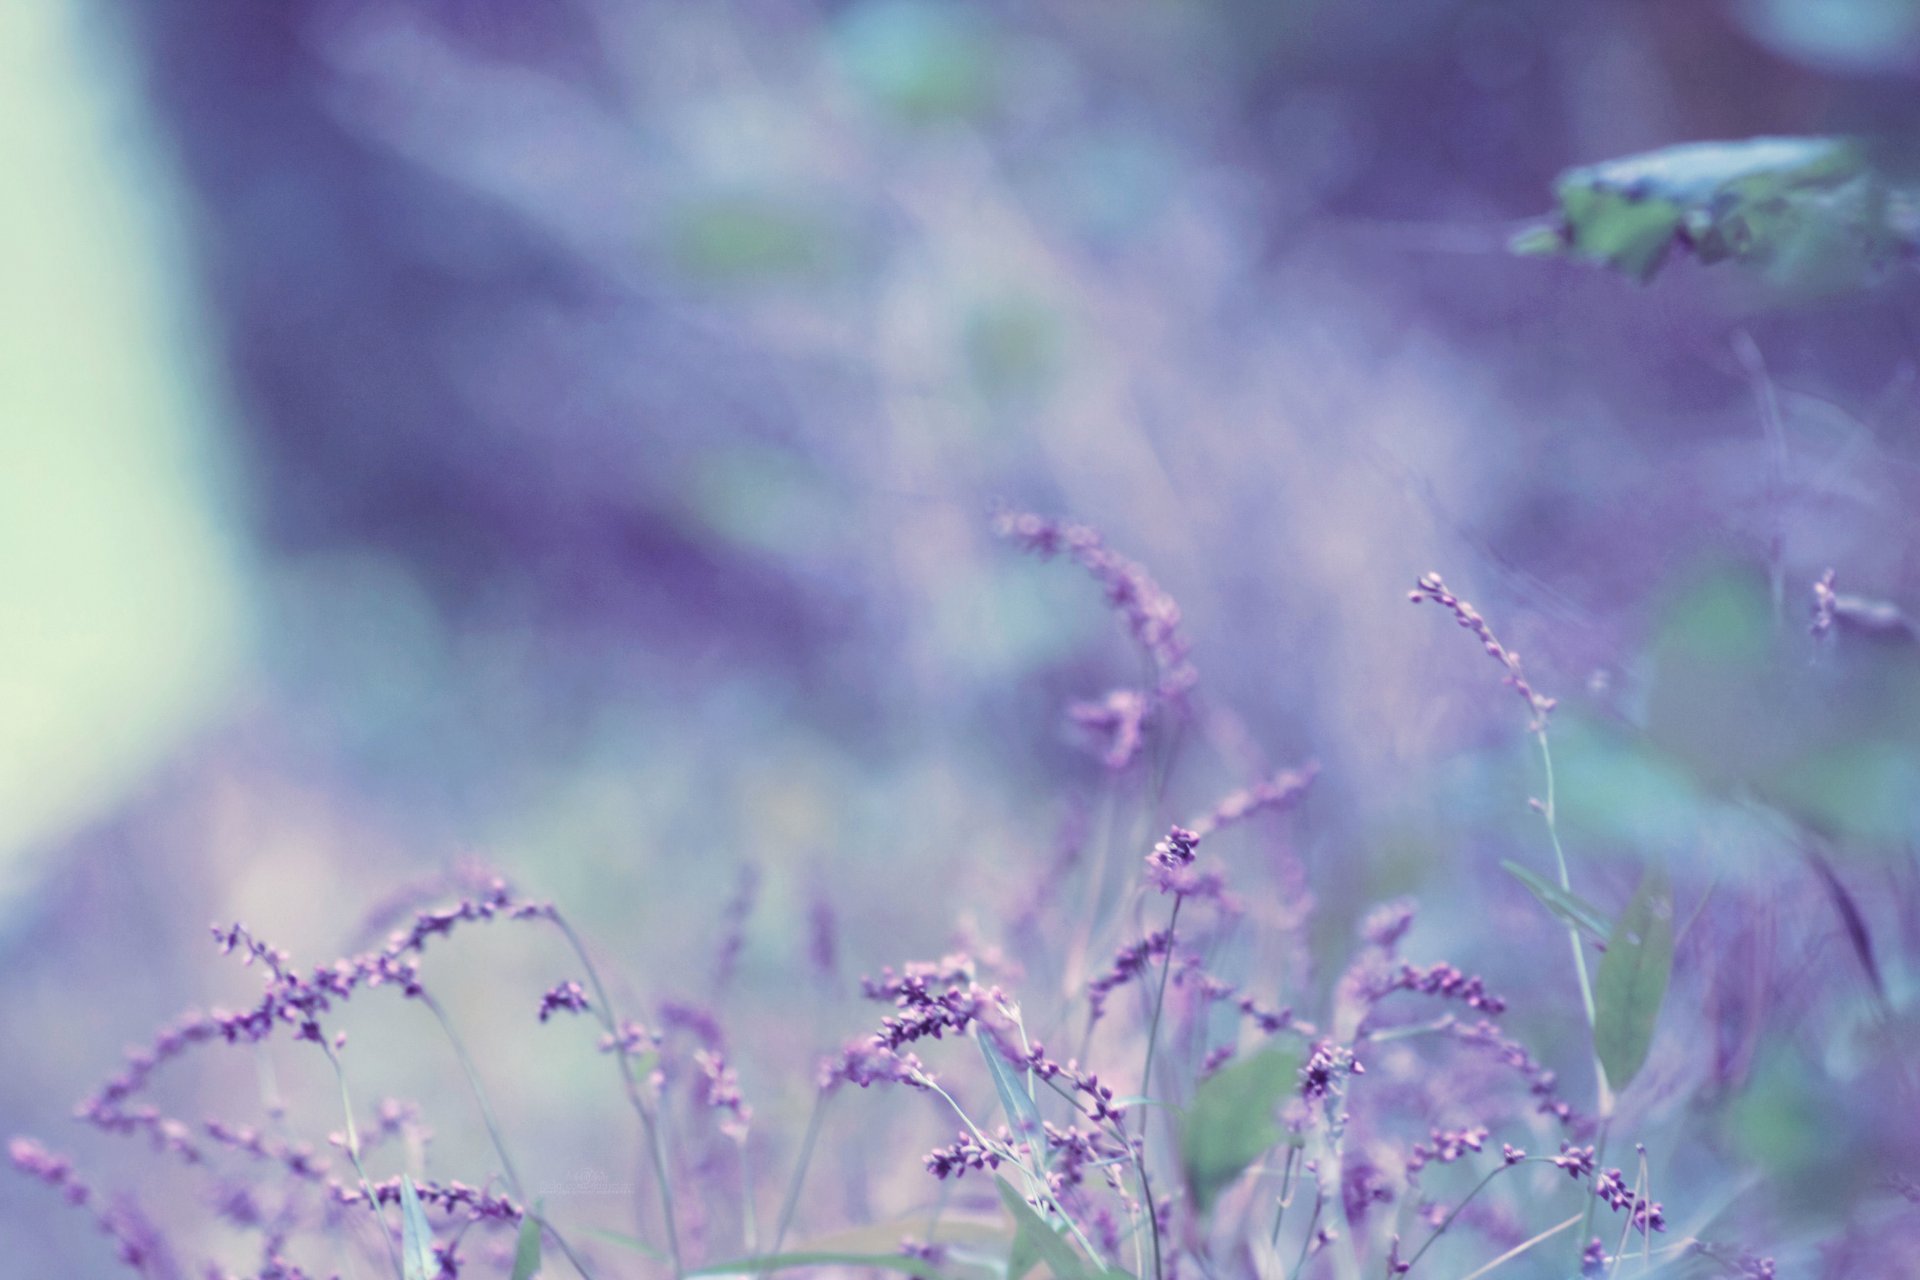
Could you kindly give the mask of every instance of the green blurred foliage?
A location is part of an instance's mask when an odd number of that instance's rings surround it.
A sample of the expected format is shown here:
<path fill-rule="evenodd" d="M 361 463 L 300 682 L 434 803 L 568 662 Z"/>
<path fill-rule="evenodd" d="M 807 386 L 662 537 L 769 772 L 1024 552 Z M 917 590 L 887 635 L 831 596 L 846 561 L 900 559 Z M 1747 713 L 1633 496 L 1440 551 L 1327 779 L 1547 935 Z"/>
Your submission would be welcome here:
<path fill-rule="evenodd" d="M 675 207 L 668 219 L 666 235 L 669 259 L 690 277 L 708 284 L 750 283 L 810 279 L 830 274 L 844 263 L 846 255 L 840 231 L 795 196 L 770 193 L 726 192 L 688 198 Z"/>
<path fill-rule="evenodd" d="M 1777 620 L 1764 581 L 1750 570 L 1706 569 L 1674 592 L 1649 651 L 1653 672 L 1647 719 L 1648 739 L 1679 763 L 1698 785 L 1723 798 L 1755 798 L 1816 831 L 1843 838 L 1850 849 L 1898 848 L 1917 831 L 1914 782 L 1920 759 L 1920 653 L 1914 646 L 1843 634 L 1834 652 L 1819 656 L 1798 620 Z"/>
<path fill-rule="evenodd" d="M 975 115 L 990 105 L 995 93 L 995 47 L 985 12 L 964 5 L 930 0 L 867 0 L 848 9 L 837 22 L 831 47 L 845 80 L 870 104 L 906 122 L 920 122 Z"/>
<path fill-rule="evenodd" d="M 1915 192 L 1890 187 L 1868 162 L 1867 148 L 1854 141 L 1831 138 L 1755 138 L 1738 141 L 1686 144 L 1570 170 L 1555 184 L 1559 207 L 1551 224 L 1523 232 L 1512 244 L 1516 252 L 1529 255 L 1561 254 L 1611 267 L 1638 281 L 1650 281 L 1674 253 L 1690 253 L 1706 264 L 1730 260 L 1759 269 L 1772 283 L 1811 293 L 1853 289 L 1874 278 L 1915 243 Z"/>

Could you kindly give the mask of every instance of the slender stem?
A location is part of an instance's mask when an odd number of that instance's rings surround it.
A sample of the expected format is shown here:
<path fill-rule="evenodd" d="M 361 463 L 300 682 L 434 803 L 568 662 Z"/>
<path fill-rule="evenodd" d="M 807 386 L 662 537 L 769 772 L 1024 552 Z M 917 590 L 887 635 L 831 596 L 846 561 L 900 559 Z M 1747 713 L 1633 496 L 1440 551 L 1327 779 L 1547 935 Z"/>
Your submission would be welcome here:
<path fill-rule="evenodd" d="M 1578 1244 L 1583 1252 L 1591 1237 L 1592 1224 L 1598 1199 L 1598 1195 L 1593 1184 L 1600 1176 L 1603 1169 L 1610 1129 L 1610 1117 L 1602 1117 L 1595 1148 L 1594 1168 L 1586 1186 L 1587 1200 L 1583 1211 Z"/>
<path fill-rule="evenodd" d="M 647 1103 L 633 1067 L 631 1052 L 619 1041 L 620 1030 L 608 992 L 583 942 L 567 920 L 555 910 L 549 917 L 561 931 L 581 963 L 592 987 L 601 1023 L 615 1040 L 624 1089 L 631 1105 L 641 1120 L 645 1143 L 658 1186 L 670 1259 L 676 1280 L 685 1273 L 676 1225 L 670 1178 L 658 1120 Z"/>
<path fill-rule="evenodd" d="M 444 1009 L 430 994 L 423 990 L 416 996 L 435 1017 L 460 1063 L 482 1116 L 484 1126 L 494 1147 L 513 1197 L 530 1216 L 548 1233 L 583 1280 L 591 1280 L 591 1274 L 559 1231 L 540 1213 L 529 1204 L 522 1183 L 506 1146 L 503 1133 L 481 1080 L 475 1063 Z"/>
<path fill-rule="evenodd" d="M 822 1124 L 827 1103 L 832 1094 L 823 1091 L 817 1095 L 811 1111 L 794 1173 L 790 1181 L 777 1224 L 771 1251 L 776 1254 L 780 1251 L 796 1210 L 805 1175 L 808 1170 Z"/>
<path fill-rule="evenodd" d="M 1285 1210 L 1291 1206 L 1294 1170 L 1299 1156 L 1299 1148 L 1289 1144 L 1285 1165 L 1283 1169 L 1281 1190 L 1277 1198 L 1274 1219 L 1269 1240 L 1270 1245 L 1276 1247 L 1283 1222 Z"/>
<path fill-rule="evenodd" d="M 1646 1160 L 1642 1155 L 1633 1191 L 1633 1198 L 1629 1201 L 1614 1255 L 1608 1270 L 1608 1280 L 1612 1280 L 1618 1273 L 1633 1232 L 1634 1220 L 1634 1206 L 1644 1198 L 1647 1174 Z"/>
<path fill-rule="evenodd" d="M 1325 1198 L 1322 1190 L 1316 1185 L 1316 1197 L 1313 1212 L 1310 1218 L 1297 1260 L 1289 1273 L 1289 1280 L 1296 1280 L 1306 1263 L 1323 1207 Z"/>
<path fill-rule="evenodd" d="M 998 1142 L 986 1135 L 952 1096 L 930 1077 L 916 1072 L 914 1078 L 917 1083 L 937 1094 L 947 1102 L 981 1147 L 998 1152 L 1001 1157 L 1020 1171 L 1029 1191 L 1049 1212 L 1057 1214 L 1096 1265 L 1104 1269 L 1108 1264 L 1057 1198 L 1049 1191 L 1046 1180 L 1019 1160 L 1010 1146 Z"/>
<path fill-rule="evenodd" d="M 1580 1215 L 1576 1213 L 1563 1221 L 1508 1251 L 1487 1264 L 1464 1276 L 1459 1280 L 1476 1280 L 1572 1226 L 1579 1221 Z"/>
<path fill-rule="evenodd" d="M 524 1187 L 506 1147 L 501 1129 L 478 1074 L 477 1067 L 440 1003 L 426 992 L 422 990 L 417 997 L 435 1017 L 453 1050 L 466 1077 L 483 1119 L 483 1123 L 502 1165 L 507 1182 L 516 1200 L 525 1201 Z"/>
<path fill-rule="evenodd" d="M 1547 732 L 1543 725 L 1535 729 L 1536 740 L 1539 746 L 1545 773 L 1545 797 L 1543 805 L 1543 815 L 1554 855 L 1561 888 L 1568 893 L 1572 892 L 1568 864 L 1558 831 L 1554 772 Z M 1578 929 L 1569 924 L 1568 929 L 1585 1014 L 1591 1031 L 1595 1023 L 1596 1011 L 1592 987 Z M 1599 1082 L 1603 1095 L 1608 1091 L 1608 1086 L 1602 1071 Z"/>
<path fill-rule="evenodd" d="M 1160 1237 L 1159 1222 L 1149 1177 L 1140 1154 L 1135 1147 L 1123 1124 L 1108 1118 L 1106 1123 L 1121 1146 L 1127 1152 L 1139 1185 L 1141 1199 L 1146 1209 L 1150 1234 L 1154 1246 L 1156 1266 L 1156 1280 L 1160 1275 L 1159 1241 Z M 1081 1106 L 1073 1093 L 1061 1087 L 1057 1080 L 1047 1077 L 1043 1082 L 1078 1111 Z"/>
<path fill-rule="evenodd" d="M 1543 1157 L 1531 1157 L 1511 1165 L 1503 1164 L 1487 1173 L 1480 1181 L 1447 1215 L 1428 1238 L 1405 1264 L 1408 1272 L 1445 1232 L 1464 1209 L 1494 1179 L 1519 1163 L 1549 1162 Z"/>
<path fill-rule="evenodd" d="M 749 1254 L 757 1253 L 759 1232 L 748 1142 L 743 1138 L 738 1144 L 738 1155 L 740 1167 L 743 1222 L 746 1246 Z"/>
<path fill-rule="evenodd" d="M 1143 1098 L 1150 1096 L 1150 1080 L 1158 1034 L 1176 941 L 1176 926 L 1184 895 L 1176 894 L 1170 915 L 1167 933 L 1167 944 L 1160 978 L 1152 1010 L 1140 1091 Z M 1143 1114 L 1142 1129 L 1144 1135 L 1147 1120 Z"/>
<path fill-rule="evenodd" d="M 402 1271 L 402 1260 L 381 1212 L 378 1199 L 361 1159 L 360 1147 L 350 1094 L 343 1066 L 333 1048 L 323 1037 L 316 1040 L 333 1068 L 339 1085 L 345 1124 L 344 1132 L 347 1154 L 360 1180 L 361 1186 L 396 1275 Z"/>

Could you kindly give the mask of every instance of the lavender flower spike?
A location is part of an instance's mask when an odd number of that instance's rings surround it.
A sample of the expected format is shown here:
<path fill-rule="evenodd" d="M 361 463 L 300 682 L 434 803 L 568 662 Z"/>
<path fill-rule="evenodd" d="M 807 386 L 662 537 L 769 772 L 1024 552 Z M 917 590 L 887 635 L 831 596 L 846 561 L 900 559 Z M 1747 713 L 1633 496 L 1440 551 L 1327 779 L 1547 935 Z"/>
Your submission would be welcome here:
<path fill-rule="evenodd" d="M 1522 671 L 1519 655 L 1508 649 L 1500 642 L 1484 619 L 1473 606 L 1450 592 L 1438 572 L 1429 572 L 1420 578 L 1408 598 L 1414 604 L 1431 601 L 1452 612 L 1460 626 L 1473 632 L 1480 640 L 1486 652 L 1508 671 L 1504 682 L 1515 690 L 1527 704 L 1533 715 L 1533 726 L 1536 731 L 1544 728 L 1549 715 L 1556 705 L 1556 700 L 1536 692 L 1527 681 Z"/>
<path fill-rule="evenodd" d="M 1046 559 L 1062 552 L 1104 586 L 1108 603 L 1125 619 L 1130 633 L 1155 666 L 1158 695 L 1164 701 L 1178 704 L 1198 681 L 1198 673 L 1188 658 L 1189 645 L 1179 630 L 1181 615 L 1179 607 L 1141 565 L 1105 547 L 1101 535 L 1087 525 L 1043 517 L 1030 512 L 1002 512 L 994 519 L 994 531 L 1023 550 Z"/>

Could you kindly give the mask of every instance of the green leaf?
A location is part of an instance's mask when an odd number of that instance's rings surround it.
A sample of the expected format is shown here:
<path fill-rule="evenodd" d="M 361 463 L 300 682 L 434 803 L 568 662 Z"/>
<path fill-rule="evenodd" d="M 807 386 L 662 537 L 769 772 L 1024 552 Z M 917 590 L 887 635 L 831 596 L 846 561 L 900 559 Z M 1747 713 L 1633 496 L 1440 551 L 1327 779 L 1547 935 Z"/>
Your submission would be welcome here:
<path fill-rule="evenodd" d="M 1595 1049 L 1612 1089 L 1624 1089 L 1645 1062 L 1669 980 L 1673 953 L 1673 910 L 1671 892 L 1664 873 L 1650 869 L 1612 929 L 1595 983 Z"/>
<path fill-rule="evenodd" d="M 1036 1105 L 1018 1071 L 1009 1063 L 988 1036 L 976 1036 L 977 1040 L 1015 1139 L 1029 1139 L 1042 1132 L 1042 1121 Z"/>
<path fill-rule="evenodd" d="M 1504 859 L 1501 865 L 1535 896 L 1546 909 L 1563 922 L 1588 934 L 1597 940 L 1606 941 L 1610 926 L 1600 910 L 1580 897 L 1562 889 L 1514 862 Z"/>
<path fill-rule="evenodd" d="M 1764 137 L 1736 141 L 1683 144 L 1566 171 L 1555 184 L 1560 209 L 1545 227 L 1531 227 L 1510 246 L 1518 254 L 1556 253 L 1610 266 L 1640 281 L 1651 279 L 1673 252 L 1691 253 L 1706 264 L 1729 259 L 1766 268 L 1773 277 L 1817 284 L 1852 284 L 1914 246 L 1910 222 L 1914 191 L 1893 189 L 1869 166 L 1864 148 L 1850 138 Z"/>
<path fill-rule="evenodd" d="M 1074 1250 L 1070 1244 L 1047 1223 L 1005 1179 L 995 1177 L 1001 1200 L 1016 1223 L 1016 1236 L 1009 1260 L 1010 1270 L 1017 1260 L 1024 1263 L 1025 1270 L 1031 1270 L 1035 1260 L 1044 1262 L 1057 1280 L 1085 1280 L 1093 1270 Z"/>
<path fill-rule="evenodd" d="M 1273 1047 L 1225 1067 L 1199 1084 L 1181 1132 L 1181 1156 L 1186 1178 L 1201 1214 L 1207 1213 L 1217 1195 L 1285 1136 L 1273 1113 L 1296 1086 L 1301 1059 L 1295 1051 Z"/>
<path fill-rule="evenodd" d="M 858 1266 L 897 1271 L 931 1280 L 941 1280 L 942 1272 L 926 1260 L 901 1254 L 885 1254 L 842 1252 L 791 1252 L 755 1256 L 704 1266 L 687 1272 L 687 1276 L 730 1275 L 748 1275 L 759 1272 L 811 1266 Z"/>
<path fill-rule="evenodd" d="M 537 1203 L 533 1210 L 523 1215 L 517 1242 L 511 1280 L 532 1280 L 541 1269 L 541 1225 L 539 1219 L 543 1207 Z"/>
<path fill-rule="evenodd" d="M 402 1244 L 403 1280 L 434 1280 L 440 1269 L 433 1253 L 433 1235 L 411 1177 L 403 1174 L 401 1186 L 402 1198 Z"/>

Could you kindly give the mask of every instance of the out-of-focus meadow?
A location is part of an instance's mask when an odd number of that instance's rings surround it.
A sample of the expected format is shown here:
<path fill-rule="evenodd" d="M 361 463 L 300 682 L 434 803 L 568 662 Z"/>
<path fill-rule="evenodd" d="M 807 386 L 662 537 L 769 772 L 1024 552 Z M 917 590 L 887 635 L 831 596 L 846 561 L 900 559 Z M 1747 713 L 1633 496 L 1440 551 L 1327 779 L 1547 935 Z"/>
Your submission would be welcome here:
<path fill-rule="evenodd" d="M 1778 1257 L 1781 1276 L 1911 1277 L 1920 1262 L 1920 651 L 1897 609 L 1920 610 L 1920 292 L 1911 263 L 1858 282 L 1675 261 L 1645 284 L 1590 264 L 1507 252 L 1564 170 L 1684 141 L 1848 133 L 1903 158 L 1920 122 L 1920 6 L 1905 0 L 1559 5 L 1537 0 L 1184 0 L 1178 3 L 737 3 L 30 0 L 0 9 L 0 1136 L 30 1131 L 206 1248 L 235 1247 L 177 1161 L 73 1123 L 71 1106 L 182 1007 L 246 1004 L 259 975 L 216 953 L 206 924 L 239 920 L 309 964 L 383 937 L 376 906 L 482 863 L 569 912 L 637 1012 L 676 999 L 720 1017 L 749 1102 L 762 1216 L 774 1213 L 809 1110 L 817 1058 L 876 1023 L 858 976 L 953 949 L 1085 948 L 1095 967 L 1124 933 L 1082 938 L 1028 913 L 1051 867 L 1090 830 L 1133 869 L 1165 826 L 1288 764 L 1322 770 L 1299 811 L 1213 842 L 1252 922 L 1289 940 L 1262 998 L 1309 1007 L 1337 976 L 1368 907 L 1406 894 L 1421 905 L 1409 948 L 1485 974 L 1535 1053 L 1590 1099 L 1586 1032 L 1563 931 L 1500 862 L 1549 872 L 1527 716 L 1473 639 L 1405 598 L 1429 569 L 1479 606 L 1558 708 L 1553 723 L 1559 826 L 1583 896 L 1615 913 L 1649 866 L 1671 875 L 1679 936 L 1671 988 L 1645 1070 L 1621 1099 L 1620 1146 L 1642 1140 L 1676 1223 Z M 533 1021 L 542 990 L 577 974 L 549 936 L 499 927 L 450 939 L 424 969 L 474 1047 L 531 1187 L 554 1215 L 629 1231 L 644 1168 L 595 1032 Z M 995 541 L 998 504 L 1084 519 L 1178 600 L 1201 680 L 1158 808 L 1110 774 L 1063 711 L 1140 678 L 1138 658 L 1092 582 Z M 838 1104 L 795 1234 L 815 1236 L 933 1202 L 921 1155 L 954 1127 L 919 1095 L 878 1091 Z M 435 1175 L 483 1181 L 493 1157 L 452 1056 L 416 1008 L 372 995 L 341 1012 L 358 1099 L 421 1098 Z M 341 1124 L 325 1060 L 287 1042 L 261 1053 L 211 1046 L 155 1082 L 169 1114 L 258 1122 L 276 1094 L 315 1143 Z M 0 1274 L 118 1275 L 111 1243 L 29 1177 L 0 1178 Z M 696 1191 L 689 1247 L 710 1261 L 742 1251 L 738 1207 Z M 1830 567 L 1845 607 L 1827 636 L 1808 634 L 1815 581 Z M 1055 1011 L 1075 974 L 1032 965 L 1028 1011 Z"/>

